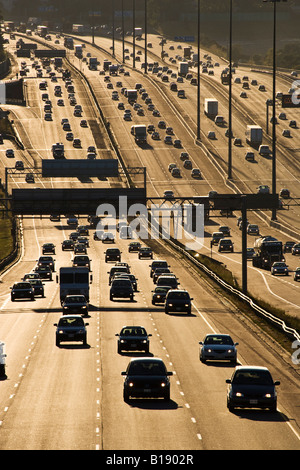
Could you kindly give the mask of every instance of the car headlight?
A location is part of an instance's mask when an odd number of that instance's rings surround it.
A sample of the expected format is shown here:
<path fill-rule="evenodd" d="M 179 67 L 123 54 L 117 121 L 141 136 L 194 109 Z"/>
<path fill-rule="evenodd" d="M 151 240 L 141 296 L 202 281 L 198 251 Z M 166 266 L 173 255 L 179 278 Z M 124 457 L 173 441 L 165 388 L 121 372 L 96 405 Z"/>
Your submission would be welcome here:
<path fill-rule="evenodd" d="M 162 381 L 161 386 L 163 389 L 166 385 L 166 383 L 164 382 L 163 383 Z"/>
<path fill-rule="evenodd" d="M 58 334 L 64 334 L 64 330 L 60 330 L 59 329 Z"/>
<path fill-rule="evenodd" d="M 228 349 L 228 351 L 227 351 L 229 354 L 233 352 L 233 350 L 232 349 Z"/>
<path fill-rule="evenodd" d="M 244 396 L 243 393 L 239 392 L 236 392 L 235 395 L 237 397 L 243 397 Z"/>
<path fill-rule="evenodd" d="M 134 383 L 133 382 L 129 382 L 128 385 L 129 387 L 133 387 L 134 385 Z"/>
<path fill-rule="evenodd" d="M 272 398 L 273 395 L 270 393 L 268 393 L 264 395 L 264 398 Z"/>
<path fill-rule="evenodd" d="M 207 351 L 209 353 L 213 352 L 212 351 L 212 349 L 208 348 Z"/>

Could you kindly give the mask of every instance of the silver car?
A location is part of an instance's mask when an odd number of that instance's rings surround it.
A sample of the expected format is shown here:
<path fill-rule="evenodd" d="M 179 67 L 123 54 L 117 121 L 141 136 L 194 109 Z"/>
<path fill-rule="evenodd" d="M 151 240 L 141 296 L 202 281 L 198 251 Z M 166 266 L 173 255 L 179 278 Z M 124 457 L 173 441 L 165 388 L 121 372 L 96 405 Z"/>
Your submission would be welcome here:
<path fill-rule="evenodd" d="M 208 360 L 216 360 L 218 361 L 223 360 L 227 360 L 235 364 L 237 360 L 237 351 L 236 347 L 239 343 L 234 343 L 230 335 L 226 334 L 207 334 L 203 341 L 199 342 L 201 346 L 200 351 L 200 361 L 204 363 Z"/>

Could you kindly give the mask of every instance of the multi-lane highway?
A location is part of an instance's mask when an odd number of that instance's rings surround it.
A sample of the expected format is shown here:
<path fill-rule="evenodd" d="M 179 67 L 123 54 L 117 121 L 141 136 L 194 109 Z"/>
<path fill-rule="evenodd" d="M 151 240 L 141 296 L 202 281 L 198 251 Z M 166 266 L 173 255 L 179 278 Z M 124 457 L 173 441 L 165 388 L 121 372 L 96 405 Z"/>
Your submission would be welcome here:
<path fill-rule="evenodd" d="M 105 250 L 111 246 L 93 238 L 94 229 L 90 227 L 88 254 L 93 275 L 87 328 L 87 347 L 75 342 L 55 346 L 55 326 L 62 314 L 56 275 L 62 266 L 71 266 L 74 252 L 62 251 L 61 244 L 73 231 L 63 218 L 56 222 L 35 217 L 22 219 L 23 248 L 20 259 L 1 276 L 0 319 L 1 339 L 6 345 L 6 380 L 0 381 L 0 449 L 164 450 L 265 449 L 300 449 L 299 366 L 292 359 L 291 352 L 285 351 L 227 300 L 183 257 L 160 240 L 145 240 L 153 249 L 154 259 L 164 259 L 193 299 L 191 316 L 184 313 L 165 314 L 163 307 L 152 305 L 153 281 L 149 274 L 151 261 L 128 251 L 129 241 L 116 237 L 116 245 L 122 251 L 122 262 L 127 262 L 138 281 L 138 288 L 133 301 L 120 299 L 110 300 L 108 274 L 113 263 L 105 261 Z M 147 191 L 150 196 L 162 196 L 165 190 L 173 190 L 177 196 L 206 195 L 211 189 L 220 192 L 254 192 L 259 184 L 270 184 L 271 161 L 256 155 L 254 164 L 245 160 L 244 130 L 248 121 L 237 111 L 233 126 L 234 134 L 243 139 L 243 148 L 233 148 L 233 184 L 229 185 L 226 178 L 227 139 L 222 131 L 201 113 L 202 143 L 195 143 L 196 89 L 186 80 L 180 85 L 188 98 L 181 100 L 154 74 L 143 75 L 138 62 L 136 70 L 132 69 L 132 58 L 125 69 L 130 74 L 110 78 L 113 88 L 108 88 L 104 75 L 99 74 L 104 59 L 109 57 L 111 40 L 96 38 L 97 49 L 88 42 L 83 52 L 99 59 L 98 71 L 92 71 L 69 50 L 67 58 L 87 79 L 115 138 L 123 161 L 129 166 L 147 166 Z M 51 148 L 54 142 L 64 142 L 66 158 L 86 158 L 88 146 L 96 146 L 97 159 L 116 155 L 85 81 L 71 69 L 77 104 L 82 104 L 82 117 L 76 117 L 59 73 L 55 83 L 43 69 L 43 78 L 38 78 L 28 59 L 29 72 L 25 78 L 27 107 L 9 107 L 25 151 L 15 148 L 15 159 L 5 157 L 5 150 L 13 145 L 7 140 L 1 149 L 1 176 L 7 166 L 13 167 L 16 160 L 22 160 L 27 168 L 39 168 L 43 159 L 52 159 Z M 230 412 L 226 406 L 227 384 L 235 365 L 221 361 L 204 363 L 199 360 L 200 342 L 208 333 L 228 333 L 238 344 L 238 365 L 266 366 L 278 381 L 278 411 L 240 409 Z M 131 399 L 128 404 L 123 398 L 123 372 L 132 357 L 139 357 L 140 353 L 117 353 L 117 335 L 124 325 L 142 325 L 151 335 L 149 357 L 160 357 L 171 372 L 171 401 Z M 249 292 L 299 317 L 299 288 L 292 276 L 275 278 L 268 272 L 253 267 L 248 262 Z M 45 297 L 11 302 L 10 287 L 35 268 L 43 243 L 54 242 L 56 270 L 51 281 L 45 281 Z M 205 230 L 204 254 L 211 255 L 210 241 L 212 233 L 221 225 L 229 225 L 235 245 L 234 253 L 219 253 L 213 247 L 212 256 L 226 264 L 240 283 L 241 275 L 241 232 L 237 226 L 236 218 L 212 217 Z M 256 88 L 248 91 L 247 105 L 239 96 L 240 88 L 234 92 L 240 110 L 244 110 L 259 124 L 263 125 L 264 101 L 271 88 L 268 76 L 238 69 L 236 76 L 247 74 L 265 84 L 267 91 L 263 97 Z M 173 128 L 174 134 L 182 143 L 182 149 L 164 144 L 165 130 L 159 129 L 161 140 L 154 140 L 148 135 L 148 147 L 143 149 L 136 145 L 130 131 L 132 123 L 153 124 L 157 129 L 160 119 Z M 290 158 L 278 157 L 278 184 L 289 187 L 294 198 L 299 196 L 299 174 L 293 165 L 294 154 L 288 146 L 297 146 L 297 128 L 288 144 L 279 136 L 279 142 Z M 118 101 L 131 108 L 121 92 L 121 87 L 134 88 L 136 83 L 142 84 L 161 116 L 155 116 L 138 96 L 146 115 L 140 116 L 132 108 L 132 121 L 124 121 L 124 111 L 118 108 Z M 120 187 L 124 182 L 116 178 L 82 180 L 75 178 L 44 179 L 36 175 L 34 185 L 38 187 Z M 227 115 L 226 96 L 219 80 L 219 72 L 215 66 L 211 84 L 203 80 L 201 101 L 213 94 L 220 102 L 220 114 Z M 284 242 L 292 238 L 285 233 L 270 227 L 264 213 L 250 213 L 249 220 L 259 225 L 261 233 L 275 236 Z M 44 101 L 38 84 L 47 79 L 47 91 L 53 107 L 53 121 L 44 120 Z M 279 214 L 284 224 L 298 231 L 299 208 L 294 207 Z M 194 166 L 201 169 L 202 179 L 193 179 L 180 158 L 181 151 L 187 151 Z M 81 138 L 81 148 L 74 148 L 72 140 L 68 141 L 60 120 L 68 118 L 74 138 Z M 11 176 L 9 188 L 30 186 L 25 179 Z M 58 105 L 53 89 L 58 84 L 62 85 L 64 105 Z M 181 170 L 181 179 L 173 178 L 168 167 L 174 162 Z M 291 271 L 297 267 L 297 256 L 286 254 Z M 153 35 L 151 53 L 159 54 L 161 47 Z M 206 137 L 209 130 L 217 132 L 217 140 L 211 143 Z M 116 56 L 120 62 L 122 54 L 121 43 L 116 43 Z M 119 91 L 119 101 L 111 100 L 114 89 Z M 8 47 L 13 53 L 16 41 L 11 41 Z M 87 128 L 80 126 L 81 118 L 87 120 Z M 55 44 L 52 36 L 51 46 L 63 47 L 62 42 Z M 288 119 L 297 119 L 297 113 L 292 112 Z M 252 236 L 248 236 L 248 246 L 252 246 Z M 79 224 L 87 224 L 86 218 L 81 218 Z"/>

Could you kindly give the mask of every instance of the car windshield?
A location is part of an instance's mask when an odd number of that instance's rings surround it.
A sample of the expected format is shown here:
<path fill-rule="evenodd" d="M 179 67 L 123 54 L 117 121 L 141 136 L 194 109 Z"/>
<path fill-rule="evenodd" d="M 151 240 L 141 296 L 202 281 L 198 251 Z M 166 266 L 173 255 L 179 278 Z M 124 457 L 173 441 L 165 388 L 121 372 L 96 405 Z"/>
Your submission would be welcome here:
<path fill-rule="evenodd" d="M 129 375 L 138 376 L 142 375 L 143 376 L 165 376 L 166 374 L 166 370 L 164 365 L 162 362 L 154 361 L 135 361 L 137 362 L 133 362 L 129 365 L 128 374 Z"/>
<path fill-rule="evenodd" d="M 273 381 L 269 371 L 265 370 L 263 370 L 246 369 L 246 370 L 237 370 L 232 381 L 233 384 L 254 385 L 273 385 Z"/>
<path fill-rule="evenodd" d="M 220 345 L 232 345 L 234 344 L 232 339 L 228 336 L 216 335 L 212 335 L 207 337 L 206 336 L 204 343 L 205 345 L 209 344 Z"/>
<path fill-rule="evenodd" d="M 168 299 L 174 299 L 185 300 L 189 300 L 189 294 L 186 292 L 172 292 L 168 294 Z"/>
<path fill-rule="evenodd" d="M 28 282 L 24 283 L 19 283 L 14 285 L 14 288 L 22 289 L 26 289 L 30 288 L 30 283 L 26 283 Z"/>
<path fill-rule="evenodd" d="M 147 334 L 144 328 L 140 327 L 126 327 L 122 329 L 120 335 L 123 336 L 143 336 Z"/>
<path fill-rule="evenodd" d="M 70 303 L 80 303 L 85 302 L 85 297 L 83 296 L 70 296 L 65 299 L 65 302 Z"/>
<path fill-rule="evenodd" d="M 38 286 L 42 285 L 42 281 L 38 279 L 30 279 L 30 284 L 33 285 Z"/>
<path fill-rule="evenodd" d="M 131 286 L 131 281 L 128 279 L 121 279 L 119 278 L 114 280 L 112 285 L 115 287 L 115 286 L 120 287 L 126 287 Z"/>
<path fill-rule="evenodd" d="M 59 320 L 59 322 L 58 326 L 60 327 L 65 326 L 69 327 L 70 325 L 71 327 L 78 326 L 84 326 L 84 322 L 82 318 L 78 317 L 68 317 L 70 318 L 64 317 Z"/>
<path fill-rule="evenodd" d="M 164 294 L 168 292 L 169 288 L 167 287 L 156 287 L 155 289 L 155 293 Z"/>
<path fill-rule="evenodd" d="M 277 262 L 276 264 L 275 262 L 273 266 L 276 267 L 284 267 L 287 265 L 285 263 L 281 262 Z"/>

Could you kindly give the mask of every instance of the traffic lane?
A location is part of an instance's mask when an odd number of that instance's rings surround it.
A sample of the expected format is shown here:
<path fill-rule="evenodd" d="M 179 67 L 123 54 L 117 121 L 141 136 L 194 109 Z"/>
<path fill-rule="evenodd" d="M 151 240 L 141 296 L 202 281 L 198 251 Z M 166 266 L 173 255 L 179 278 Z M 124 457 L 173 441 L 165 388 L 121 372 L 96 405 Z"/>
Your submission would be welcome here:
<path fill-rule="evenodd" d="M 216 374 L 216 367 L 220 368 L 220 364 L 207 368 L 199 362 L 199 348 L 198 341 L 203 339 L 205 333 L 210 333 L 214 331 L 225 332 L 229 330 L 235 341 L 239 341 L 239 359 L 248 363 L 261 363 L 263 357 L 277 374 L 280 370 L 279 365 L 275 370 L 274 358 L 266 356 L 264 344 L 260 344 L 260 339 L 255 342 L 253 348 L 249 348 L 252 331 L 244 331 L 244 326 L 237 321 L 225 304 L 219 301 L 209 289 L 200 285 L 197 278 L 187 271 L 187 267 L 181 263 L 173 255 L 171 263 L 172 269 L 181 281 L 182 287 L 187 287 L 190 293 L 194 298 L 194 308 L 191 316 L 176 314 L 165 315 L 161 308 L 151 308 L 151 315 L 154 320 L 157 333 L 167 351 L 183 391 L 183 395 L 196 422 L 202 424 L 200 432 L 204 443 L 207 424 L 203 418 L 203 409 L 209 407 L 210 413 L 207 412 L 207 421 L 217 414 L 217 419 L 222 418 L 225 433 L 221 433 L 221 444 L 214 439 L 214 443 L 209 440 L 209 448 L 218 448 L 218 446 L 228 448 L 240 448 L 239 431 L 229 437 L 225 431 L 227 424 L 226 388 L 225 379 L 231 376 L 233 366 L 222 365 L 222 372 Z M 151 305 L 151 289 L 154 284 L 147 273 L 149 263 L 145 260 L 135 265 L 134 273 L 138 272 L 139 268 L 146 268 L 146 272 L 143 278 L 143 290 L 146 294 L 147 304 Z M 268 448 L 264 446 L 275 445 L 261 440 L 266 430 L 259 427 L 256 433 L 262 433 L 257 441 L 251 443 L 247 448 Z M 251 431 L 246 423 L 240 430 L 244 433 L 245 439 L 241 446 L 247 447 L 247 433 Z M 222 323 L 222 329 L 218 330 L 215 323 Z M 290 444 L 284 442 L 281 446 L 289 448 Z M 297 448 L 298 443 L 293 442 L 291 448 Z M 278 417 L 278 422 L 284 423 L 284 419 Z M 199 389 L 201 393 L 202 400 L 199 400 Z M 260 421 L 264 415 L 257 417 Z M 274 421 L 274 416 L 270 421 Z M 198 387 L 193 386 L 197 383 Z"/>

